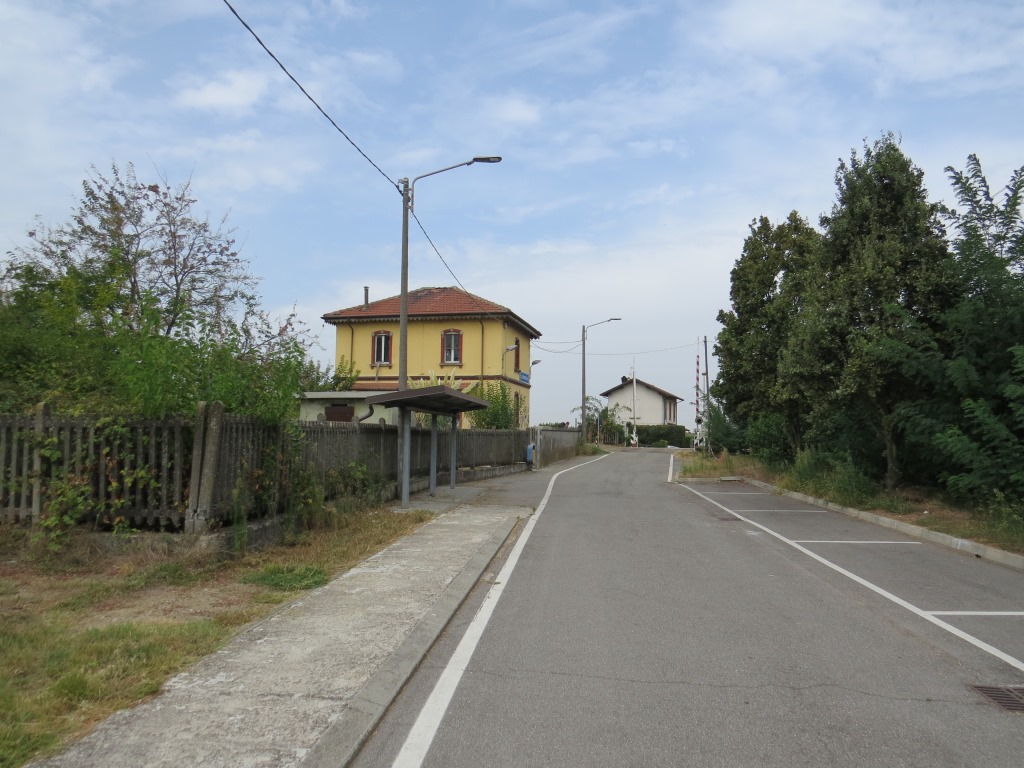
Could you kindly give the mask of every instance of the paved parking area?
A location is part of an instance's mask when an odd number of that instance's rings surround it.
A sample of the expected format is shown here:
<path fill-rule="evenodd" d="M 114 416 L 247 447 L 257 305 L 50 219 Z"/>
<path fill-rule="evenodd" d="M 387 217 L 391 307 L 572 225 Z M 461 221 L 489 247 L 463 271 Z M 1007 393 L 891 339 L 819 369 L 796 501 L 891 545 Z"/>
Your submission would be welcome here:
<path fill-rule="evenodd" d="M 686 481 L 682 485 L 714 506 L 719 520 L 733 520 L 744 526 L 748 535 L 765 537 L 772 545 L 791 548 L 809 559 L 842 575 L 909 612 L 1006 664 L 1018 673 L 1024 673 L 1024 572 L 926 541 L 740 481 Z"/>

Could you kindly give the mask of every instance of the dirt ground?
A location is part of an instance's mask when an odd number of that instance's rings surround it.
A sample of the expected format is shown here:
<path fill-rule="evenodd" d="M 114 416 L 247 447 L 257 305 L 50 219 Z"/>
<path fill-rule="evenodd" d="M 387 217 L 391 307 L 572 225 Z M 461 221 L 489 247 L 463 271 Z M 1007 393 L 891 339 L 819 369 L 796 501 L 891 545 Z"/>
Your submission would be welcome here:
<path fill-rule="evenodd" d="M 181 560 L 152 552 L 102 556 L 98 561 L 93 551 L 89 567 L 79 563 L 73 552 L 64 563 L 60 557 L 28 557 L 23 550 L 15 557 L 8 550 L 0 560 L 0 614 L 5 622 L 16 620 L 19 614 L 48 614 L 65 618 L 81 630 L 129 622 L 154 623 L 178 623 L 236 613 L 256 603 L 274 602 L 275 598 L 268 598 L 264 587 L 240 582 L 232 567 L 224 567 L 199 581 L 187 580 L 188 567 L 209 568 L 209 563 L 196 558 Z M 161 583 L 161 578 L 146 575 L 174 563 L 176 580 L 188 583 Z"/>

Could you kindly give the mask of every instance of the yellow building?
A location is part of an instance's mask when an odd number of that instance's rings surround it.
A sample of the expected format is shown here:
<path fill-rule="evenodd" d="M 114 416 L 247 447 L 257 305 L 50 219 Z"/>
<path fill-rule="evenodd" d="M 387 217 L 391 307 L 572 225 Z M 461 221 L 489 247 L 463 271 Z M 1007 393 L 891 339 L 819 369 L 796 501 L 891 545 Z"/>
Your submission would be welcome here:
<path fill-rule="evenodd" d="M 455 287 L 410 290 L 408 298 L 408 352 L 407 369 L 410 388 L 420 383 L 445 383 L 467 393 L 474 385 L 503 382 L 508 386 L 520 427 L 528 427 L 531 362 L 531 341 L 540 337 L 540 332 L 509 309 Z M 367 288 L 362 305 L 327 313 L 321 319 L 336 327 L 336 362 L 342 358 L 353 363 L 359 374 L 354 390 L 388 391 L 398 389 L 400 297 L 396 296 L 370 302 Z"/>

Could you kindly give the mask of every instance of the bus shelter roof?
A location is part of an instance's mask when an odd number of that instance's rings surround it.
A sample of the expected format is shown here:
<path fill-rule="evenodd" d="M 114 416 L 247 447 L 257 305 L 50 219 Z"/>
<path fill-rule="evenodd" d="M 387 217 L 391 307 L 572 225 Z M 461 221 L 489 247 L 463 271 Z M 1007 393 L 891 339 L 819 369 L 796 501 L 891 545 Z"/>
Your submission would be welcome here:
<path fill-rule="evenodd" d="M 490 402 L 442 385 L 423 388 L 417 388 L 374 395 L 365 399 L 366 404 L 382 405 L 386 407 L 403 407 L 415 411 L 438 415 L 448 415 L 489 408 Z"/>

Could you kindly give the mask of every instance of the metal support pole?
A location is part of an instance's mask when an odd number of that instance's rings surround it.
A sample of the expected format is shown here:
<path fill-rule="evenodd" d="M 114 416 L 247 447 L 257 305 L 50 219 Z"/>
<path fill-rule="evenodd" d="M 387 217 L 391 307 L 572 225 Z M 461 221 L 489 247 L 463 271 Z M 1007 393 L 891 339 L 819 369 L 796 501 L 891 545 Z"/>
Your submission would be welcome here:
<path fill-rule="evenodd" d="M 429 482 L 429 495 L 433 498 L 436 494 L 436 482 L 438 458 L 438 439 L 437 430 L 438 418 L 436 414 L 431 414 L 431 421 L 430 459 Z"/>
<path fill-rule="evenodd" d="M 400 290 L 399 366 L 398 375 L 398 390 L 403 391 L 407 388 L 408 318 L 409 229 L 409 216 L 411 204 L 411 197 L 409 179 L 404 177 L 400 182 L 402 195 L 402 236 Z M 398 442 L 398 472 L 401 489 L 401 507 L 407 507 L 409 502 L 411 421 L 408 409 L 399 407 Z"/>
<path fill-rule="evenodd" d="M 401 408 L 402 433 L 402 451 L 401 455 L 402 473 L 401 506 L 404 508 L 409 506 L 410 490 L 411 442 L 411 412 L 406 408 Z"/>
<path fill-rule="evenodd" d="M 457 466 L 457 425 L 459 417 L 459 413 L 453 413 L 452 418 L 450 432 L 450 488 L 454 490 L 456 486 Z"/>
<path fill-rule="evenodd" d="M 586 429 L 585 425 L 586 407 L 586 333 L 587 327 L 583 324 L 581 333 L 582 355 L 582 390 L 581 405 L 580 428 L 580 444 L 586 443 Z"/>

